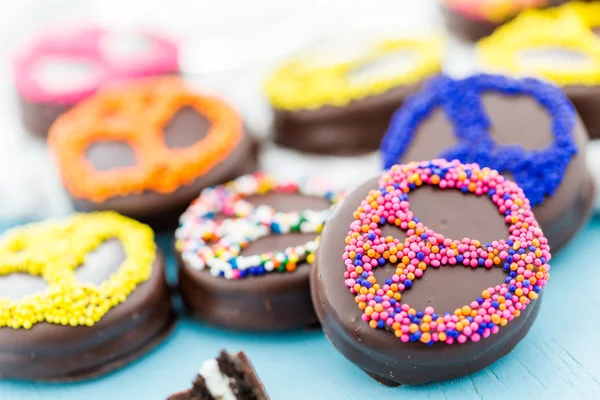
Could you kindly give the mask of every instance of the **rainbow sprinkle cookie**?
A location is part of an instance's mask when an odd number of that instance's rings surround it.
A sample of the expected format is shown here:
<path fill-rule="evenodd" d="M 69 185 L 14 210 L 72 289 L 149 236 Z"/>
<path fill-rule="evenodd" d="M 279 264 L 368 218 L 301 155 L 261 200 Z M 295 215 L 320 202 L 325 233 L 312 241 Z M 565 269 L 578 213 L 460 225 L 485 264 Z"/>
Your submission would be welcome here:
<path fill-rule="evenodd" d="M 600 2 L 586 3 L 568 3 L 555 9 L 543 10 L 531 10 L 520 15 L 513 21 L 500 28 L 489 37 L 478 43 L 478 50 L 481 61 L 487 67 L 519 74 L 538 76 L 542 76 L 561 86 L 574 85 L 594 86 L 600 84 L 600 40 L 592 30 L 600 25 Z M 572 51 L 579 57 L 571 62 L 561 62 L 557 55 L 551 63 L 543 59 L 539 62 L 528 62 L 524 57 L 526 52 L 546 50 Z"/>
<path fill-rule="evenodd" d="M 3 235 L 0 241 L 0 275 L 23 273 L 42 277 L 49 286 L 43 293 L 28 296 L 20 300 L 0 298 L 0 327 L 31 329 L 36 323 L 46 322 L 51 324 L 77 326 L 93 326 L 109 311 L 126 300 L 133 291 L 150 277 L 156 258 L 156 250 L 153 231 L 147 226 L 112 212 L 90 214 L 78 214 L 62 220 L 51 220 L 14 229 Z M 76 280 L 73 272 L 85 262 L 86 255 L 105 241 L 115 238 L 121 241 L 125 254 L 125 259 L 116 273 L 99 285 L 81 283 Z"/>
<path fill-rule="evenodd" d="M 375 44 L 368 53 L 348 61 L 330 65 L 318 66 L 315 61 L 307 58 L 294 59 L 278 68 L 265 85 L 265 90 L 274 108 L 285 110 L 317 109 L 326 106 L 343 107 L 354 101 L 381 94 L 399 86 L 408 86 L 417 84 L 424 79 L 440 71 L 443 51 L 443 41 L 436 37 L 417 39 L 390 39 L 381 41 Z M 417 59 L 409 70 L 377 80 L 361 81 L 353 81 L 349 76 L 354 72 L 388 56 L 405 51 L 416 52 Z"/>
<path fill-rule="evenodd" d="M 261 275 L 275 271 L 284 272 L 293 272 L 299 263 L 312 261 L 313 253 L 317 246 L 317 238 L 301 245 L 253 256 L 240 256 L 241 251 L 254 241 L 268 235 L 283 235 L 293 232 L 314 233 L 318 235 L 329 215 L 329 210 L 316 211 L 306 210 L 287 212 L 279 212 L 267 205 L 255 206 L 245 199 L 250 196 L 267 194 L 271 192 L 294 193 L 306 196 L 321 196 L 332 204 L 336 202 L 339 195 L 318 181 L 308 181 L 301 183 L 279 182 L 268 174 L 258 173 L 241 177 L 227 184 L 211 188 L 205 189 L 180 218 L 180 226 L 176 232 L 176 248 L 181 254 L 182 260 L 195 269 L 202 270 L 208 268 L 212 275 L 234 280 L 256 275 Z M 219 221 L 214 218 L 220 214 L 228 218 Z"/>
<path fill-rule="evenodd" d="M 454 343 L 477 342 L 494 334 L 519 316 L 538 295 L 549 279 L 551 254 L 547 241 L 537 223 L 522 189 L 493 170 L 473 164 L 462 164 L 457 161 L 433 160 L 433 161 L 394 166 L 379 179 L 379 188 L 372 191 L 356 210 L 348 233 L 343 259 L 346 266 L 345 283 L 363 314 L 362 319 L 375 329 L 389 329 L 404 342 L 420 342 L 431 345 L 437 342 Z M 445 190 L 454 189 L 480 196 L 488 196 L 504 217 L 509 230 L 508 238 L 484 244 L 475 239 L 447 238 L 424 225 L 410 210 L 410 192 L 423 185 L 433 185 Z M 403 292 L 417 284 L 428 268 L 439 268 L 462 264 L 467 268 L 502 268 L 507 274 L 506 281 L 500 285 L 482 289 L 481 296 L 451 313 L 439 314 L 430 306 L 420 312 L 401 302 Z M 379 284 L 372 271 L 388 262 L 397 265 L 394 275 Z M 387 224 L 392 224 L 407 232 L 407 239 L 403 242 L 391 237 L 382 237 L 381 227 Z"/>

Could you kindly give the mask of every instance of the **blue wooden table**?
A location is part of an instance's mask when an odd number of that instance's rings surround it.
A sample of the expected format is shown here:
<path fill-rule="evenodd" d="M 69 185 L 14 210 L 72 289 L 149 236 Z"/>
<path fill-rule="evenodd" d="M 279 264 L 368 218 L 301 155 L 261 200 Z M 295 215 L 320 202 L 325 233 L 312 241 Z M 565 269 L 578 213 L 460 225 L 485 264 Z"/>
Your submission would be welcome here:
<path fill-rule="evenodd" d="M 579 399 L 600 399 L 600 347 L 595 330 L 600 328 L 600 257 L 594 252 L 600 250 L 600 218 L 591 221 L 568 247 L 552 260 L 552 277 L 547 288 L 539 317 L 529 334 L 511 354 L 484 370 L 461 379 L 419 387 L 388 388 L 373 381 L 336 351 L 319 330 L 282 334 L 252 334 L 234 333 L 214 328 L 186 319 L 181 319 L 169 339 L 154 351 L 126 368 L 105 377 L 88 382 L 64 384 L 45 384 L 18 382 L 0 382 L 0 400 L 60 400 L 165 399 L 168 394 L 186 388 L 204 360 L 213 357 L 222 348 L 234 351 L 242 349 L 249 355 L 273 400 L 293 400 L 380 399 L 387 398 L 410 399 Z M 171 259 L 169 274 L 172 280 L 176 271 Z M 168 246 L 168 238 L 161 238 L 161 246 Z"/>

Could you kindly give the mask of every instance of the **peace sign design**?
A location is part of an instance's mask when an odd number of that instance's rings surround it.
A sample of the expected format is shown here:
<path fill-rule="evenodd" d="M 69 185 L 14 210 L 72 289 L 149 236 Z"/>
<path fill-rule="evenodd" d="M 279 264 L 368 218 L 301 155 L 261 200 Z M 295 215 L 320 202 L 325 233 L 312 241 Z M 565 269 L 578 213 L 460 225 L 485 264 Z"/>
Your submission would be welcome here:
<path fill-rule="evenodd" d="M 548 280 L 550 254 L 548 244 L 531 211 L 530 205 L 521 188 L 489 168 L 481 168 L 475 164 L 462 164 L 457 161 L 433 160 L 434 161 L 393 166 L 379 181 L 379 189 L 371 191 L 355 212 L 346 241 L 343 259 L 346 266 L 345 282 L 363 313 L 362 319 L 375 329 L 389 329 L 404 342 L 419 341 L 430 345 L 436 342 L 455 343 L 476 342 L 497 332 L 515 318 L 535 299 Z M 490 243 L 482 243 L 475 239 L 447 238 L 422 224 L 410 208 L 410 192 L 423 185 L 434 185 L 442 189 L 454 189 L 480 196 L 487 195 L 503 215 L 508 226 L 509 236 Z M 452 313 L 437 314 L 432 306 L 418 311 L 401 302 L 402 293 L 416 284 L 429 267 L 438 268 L 457 264 L 473 268 L 502 268 L 508 274 L 504 284 L 482 289 L 481 296 Z M 396 272 L 384 282 L 378 282 L 373 273 L 376 268 L 388 262 L 396 265 Z M 382 236 L 381 227 L 386 224 L 392 224 L 407 232 L 406 241 Z"/>
<path fill-rule="evenodd" d="M 13 229 L 1 237 L 0 244 L 0 275 L 23 273 L 42 277 L 49 285 L 44 292 L 30 295 L 18 300 L 0 296 L 0 328 L 4 327 L 29 329 L 37 323 L 46 322 L 52 324 L 76 326 L 93 326 L 110 310 L 127 299 L 128 295 L 149 278 L 156 259 L 156 247 L 152 230 L 147 226 L 112 212 L 89 214 L 77 214 L 64 220 L 48 221 Z M 74 271 L 84 263 L 87 255 L 108 239 L 118 239 L 123 246 L 125 258 L 118 269 L 110 278 L 98 285 L 77 282 Z"/>
<path fill-rule="evenodd" d="M 213 169 L 223 164 L 242 142 L 245 137 L 241 118 L 236 111 L 217 98 L 198 94 L 188 88 L 178 77 L 161 77 L 144 79 L 98 93 L 59 118 L 50 131 L 49 146 L 56 157 L 64 184 L 72 197 L 99 204 L 111 198 L 140 195 L 149 192 L 167 195 L 210 174 Z M 165 127 L 183 108 L 192 109 L 208 121 L 209 127 L 204 137 L 189 146 L 172 148 L 166 146 Z M 134 165 L 101 170 L 95 167 L 86 156 L 87 149 L 95 143 L 123 143 L 133 150 L 135 161 Z M 247 137 L 243 152 L 250 152 Z"/>
<path fill-rule="evenodd" d="M 99 27 L 82 26 L 48 31 L 41 35 L 17 55 L 14 66 L 16 86 L 21 96 L 28 101 L 34 103 L 47 103 L 71 105 L 94 93 L 102 86 L 111 82 L 156 75 L 175 73 L 179 70 L 177 45 L 172 41 L 157 34 L 140 32 L 112 32 Z"/>

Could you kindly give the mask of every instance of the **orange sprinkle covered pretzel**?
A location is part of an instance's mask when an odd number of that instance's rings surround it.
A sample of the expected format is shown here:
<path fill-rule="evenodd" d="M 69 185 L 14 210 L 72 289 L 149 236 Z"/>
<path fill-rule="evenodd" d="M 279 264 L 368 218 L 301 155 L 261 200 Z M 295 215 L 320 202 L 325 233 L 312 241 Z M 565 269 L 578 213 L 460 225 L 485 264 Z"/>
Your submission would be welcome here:
<path fill-rule="evenodd" d="M 145 191 L 153 191 L 168 194 L 206 174 L 214 167 L 228 157 L 243 136 L 243 123 L 238 113 L 217 98 L 199 95 L 186 87 L 183 81 L 175 77 L 161 77 L 141 80 L 101 92 L 76 106 L 58 119 L 51 128 L 49 134 L 49 147 L 56 157 L 64 185 L 73 197 L 87 199 L 98 203 L 113 197 L 140 194 Z M 183 107 L 191 107 L 206 118 L 211 123 L 207 136 L 187 148 L 170 149 L 165 145 L 164 128 Z M 97 170 L 85 156 L 86 151 L 94 142 L 117 141 L 125 142 L 133 149 L 137 165 L 104 171 Z"/>

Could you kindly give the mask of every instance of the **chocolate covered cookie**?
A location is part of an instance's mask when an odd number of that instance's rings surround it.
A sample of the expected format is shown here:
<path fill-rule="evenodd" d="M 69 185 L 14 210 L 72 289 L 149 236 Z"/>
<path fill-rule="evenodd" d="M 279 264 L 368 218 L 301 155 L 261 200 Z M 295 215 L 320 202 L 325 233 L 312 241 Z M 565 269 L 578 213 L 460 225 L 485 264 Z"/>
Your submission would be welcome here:
<path fill-rule="evenodd" d="M 16 58 L 14 68 L 14 78 L 21 106 L 21 117 L 26 128 L 32 133 L 45 137 L 50 126 L 56 118 L 78 102 L 90 96 L 106 84 L 155 75 L 178 73 L 179 69 L 177 45 L 169 39 L 150 32 L 119 32 L 106 30 L 99 27 L 82 26 L 47 31 L 40 35 L 19 52 Z"/>
<path fill-rule="evenodd" d="M 267 174 L 256 174 L 239 178 L 225 185 L 205 189 L 182 216 L 176 234 L 176 251 L 180 266 L 179 287 L 184 302 L 193 315 L 212 324 L 234 329 L 261 331 L 285 330 L 310 326 L 317 323 L 309 292 L 309 271 L 318 236 L 329 214 L 329 209 L 339 196 L 325 184 L 314 180 L 303 182 L 279 182 Z"/>
<path fill-rule="evenodd" d="M 597 33 L 600 27 L 600 2 L 585 3 L 573 2 L 554 9 L 530 11 L 522 14 L 513 21 L 499 29 L 491 36 L 478 43 L 478 51 L 481 61 L 486 68 L 515 74 L 540 77 L 550 80 L 561 87 L 574 104 L 586 127 L 591 138 L 595 139 L 600 138 L 600 38 Z"/>
<path fill-rule="evenodd" d="M 157 252 L 153 232 L 148 226 L 112 212 L 79 214 L 60 220 L 52 220 L 13 229 L 0 237 L 0 378 L 57 381 L 79 380 L 105 374 L 136 359 L 160 343 L 170 331 L 174 320 L 169 293 L 164 274 L 164 262 Z"/>
<path fill-rule="evenodd" d="M 319 58 L 327 57 L 306 56 L 294 59 L 278 68 L 267 82 L 265 87 L 274 111 L 273 137 L 277 144 L 304 152 L 331 154 L 355 154 L 376 150 L 393 111 L 403 102 L 407 95 L 416 92 L 423 80 L 441 71 L 442 40 L 435 38 L 385 40 L 373 45 L 362 55 L 344 62 L 328 63 Z"/>
<path fill-rule="evenodd" d="M 569 0 L 500 0 L 492 1 L 470 0 L 443 0 L 442 3 L 446 24 L 449 30 L 465 40 L 474 41 L 478 40 L 491 34 L 498 27 L 525 10 L 536 8 L 552 7 L 563 3 Z"/>
<path fill-rule="evenodd" d="M 218 358 L 205 361 L 202 366 L 199 373 L 193 382 L 193 388 L 171 395 L 167 400 L 270 400 L 263 385 L 246 354 L 242 352 L 232 355 L 222 350 Z"/>
<path fill-rule="evenodd" d="M 409 100 L 393 117 L 381 147 L 386 169 L 399 162 L 438 157 L 476 163 L 495 169 L 515 180 L 528 197 L 553 251 L 559 251 L 588 219 L 594 202 L 594 184 L 586 164 L 587 134 L 571 103 L 558 87 L 531 78 L 520 80 L 497 75 L 478 75 L 457 81 L 443 75 L 432 79 L 421 92 Z"/>
<path fill-rule="evenodd" d="M 57 161 L 62 180 L 76 208 L 80 210 L 115 210 L 123 214 L 161 228 L 175 226 L 179 216 L 203 188 L 225 182 L 256 169 L 256 149 L 253 141 L 245 130 L 242 120 L 237 112 L 219 99 L 197 93 L 190 89 L 178 78 L 162 77 L 145 79 L 103 91 L 78 105 L 58 119 L 50 130 L 49 146 Z"/>
<path fill-rule="evenodd" d="M 538 298 L 549 277 L 551 255 L 547 240 L 538 225 L 528 200 L 519 186 L 494 170 L 456 161 L 435 160 L 394 166 L 380 177 L 369 180 L 343 199 L 324 228 L 311 273 L 311 288 L 314 305 L 326 335 L 341 353 L 375 379 L 386 385 L 419 384 L 453 378 L 482 369 L 509 353 L 528 332 L 538 313 L 540 305 Z"/>

